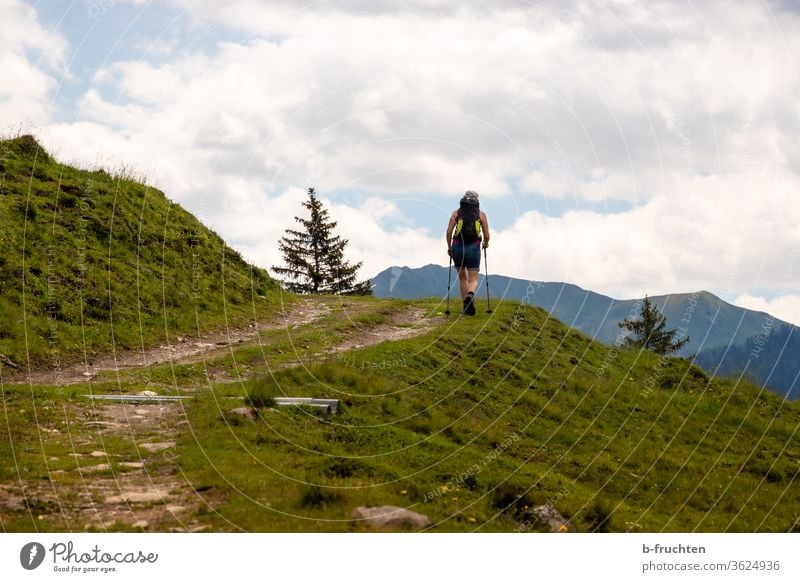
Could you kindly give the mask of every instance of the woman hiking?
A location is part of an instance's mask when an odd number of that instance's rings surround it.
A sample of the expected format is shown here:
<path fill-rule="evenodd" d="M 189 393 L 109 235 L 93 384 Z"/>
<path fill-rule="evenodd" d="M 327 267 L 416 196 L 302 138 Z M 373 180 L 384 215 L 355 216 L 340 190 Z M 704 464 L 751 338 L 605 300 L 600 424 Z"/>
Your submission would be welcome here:
<path fill-rule="evenodd" d="M 480 210 L 478 193 L 468 190 L 460 201 L 460 207 L 451 214 L 447 229 L 446 236 L 448 251 L 454 266 L 458 270 L 460 288 L 463 304 L 463 313 L 467 315 L 475 315 L 474 296 L 477 289 L 480 271 L 481 247 L 488 248 L 490 237 L 489 223 L 485 213 Z"/>

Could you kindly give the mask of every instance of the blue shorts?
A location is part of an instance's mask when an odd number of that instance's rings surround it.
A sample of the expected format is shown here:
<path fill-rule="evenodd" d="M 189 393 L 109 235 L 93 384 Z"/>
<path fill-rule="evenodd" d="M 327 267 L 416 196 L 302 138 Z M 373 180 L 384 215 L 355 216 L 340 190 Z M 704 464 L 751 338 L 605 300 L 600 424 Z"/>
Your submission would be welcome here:
<path fill-rule="evenodd" d="M 452 244 L 452 250 L 451 254 L 454 266 L 458 269 L 465 268 L 471 271 L 480 271 L 481 253 L 481 240 L 474 242 L 465 244 L 459 240 L 454 240 Z"/>

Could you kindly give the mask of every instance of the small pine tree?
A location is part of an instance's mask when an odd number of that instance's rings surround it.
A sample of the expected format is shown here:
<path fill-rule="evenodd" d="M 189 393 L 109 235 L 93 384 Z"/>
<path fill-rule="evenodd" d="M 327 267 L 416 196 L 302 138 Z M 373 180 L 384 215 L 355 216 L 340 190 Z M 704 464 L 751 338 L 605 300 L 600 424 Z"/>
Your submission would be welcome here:
<path fill-rule="evenodd" d="M 309 218 L 294 217 L 296 221 L 303 226 L 302 230 L 287 229 L 286 233 L 279 242 L 279 247 L 286 266 L 272 268 L 279 275 L 285 277 L 284 284 L 289 291 L 302 294 L 316 294 L 320 293 L 368 295 L 372 293 L 370 281 L 356 282 L 357 272 L 363 263 L 351 264 L 344 260 L 344 250 L 349 241 L 333 233 L 338 223 L 331 221 L 328 211 L 323 206 L 313 188 L 308 188 L 308 201 L 301 203 L 311 213 Z"/>
<path fill-rule="evenodd" d="M 633 348 L 649 350 L 662 355 L 677 352 L 689 342 L 689 337 L 676 341 L 677 329 L 665 331 L 666 317 L 659 312 L 646 295 L 640 312 L 640 319 L 631 319 L 627 318 L 617 325 L 633 334 L 626 338 L 626 345 Z"/>

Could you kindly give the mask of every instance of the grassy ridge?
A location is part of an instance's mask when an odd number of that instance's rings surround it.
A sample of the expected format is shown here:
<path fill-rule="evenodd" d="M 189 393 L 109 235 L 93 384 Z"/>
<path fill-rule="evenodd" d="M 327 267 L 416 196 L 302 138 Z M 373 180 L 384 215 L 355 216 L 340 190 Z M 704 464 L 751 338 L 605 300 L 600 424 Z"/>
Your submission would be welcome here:
<path fill-rule="evenodd" d="M 800 386 L 796 381 L 800 367 L 795 356 L 800 329 L 762 312 L 740 308 L 704 291 L 693 293 L 678 293 L 650 297 L 651 302 L 666 316 L 667 329 L 677 329 L 691 340 L 677 353 L 685 358 L 697 354 L 696 363 L 708 372 L 737 376 L 744 370 L 755 382 L 791 399 L 800 398 Z M 514 300 L 523 300 L 546 310 L 559 320 L 608 345 L 617 345 L 624 339 L 618 324 L 628 317 L 636 317 L 640 310 L 640 299 L 619 300 L 566 283 L 529 281 L 491 274 L 490 281 L 493 296 Z M 375 297 L 411 298 L 442 297 L 448 276 L 446 268 L 438 265 L 428 265 L 420 268 L 390 267 L 373 278 Z M 482 283 L 478 288 L 478 295 L 485 294 Z"/>
<path fill-rule="evenodd" d="M 708 378 L 704 372 L 680 359 L 662 359 L 650 353 L 616 353 L 551 319 L 541 310 L 502 303 L 493 317 L 462 321 L 421 338 L 377 345 L 315 366 L 277 371 L 253 380 L 248 387 L 262 394 L 342 398 L 345 413 L 328 419 L 303 410 L 263 410 L 257 423 L 224 422 L 219 416 L 226 396 L 241 395 L 241 386 L 218 386 L 187 411 L 193 430 L 181 443 L 180 470 L 204 489 L 225 492 L 226 501 L 206 518 L 215 528 L 257 531 L 340 531 L 352 528 L 347 519 L 355 506 L 387 503 L 406 506 L 431 516 L 437 531 L 512 531 L 524 526 L 524 506 L 550 503 L 573 520 L 580 531 L 789 531 L 800 517 L 800 448 L 797 443 L 800 408 L 753 386 Z"/>
<path fill-rule="evenodd" d="M 424 336 L 343 352 L 332 352 L 330 338 L 351 336 L 354 328 L 385 321 L 409 304 L 361 298 L 356 302 L 331 306 L 331 313 L 311 323 L 263 337 L 261 362 L 246 344 L 196 365 L 150 367 L 149 374 L 171 380 L 168 388 L 123 375 L 121 384 L 60 387 L 0 386 L 9 439 L 0 439 L 0 491 L 15 496 L 21 482 L 26 492 L 25 510 L 0 505 L 0 523 L 4 531 L 135 530 L 143 514 L 151 532 L 198 525 L 212 531 L 351 531 L 359 528 L 349 520 L 354 508 L 361 505 L 397 504 L 429 515 L 436 531 L 508 532 L 543 528 L 525 517 L 526 506 L 550 504 L 572 521 L 578 531 L 790 531 L 799 528 L 800 406 L 748 384 L 713 379 L 684 360 L 634 352 L 615 352 L 550 318 L 540 309 L 502 302 L 491 317 L 443 320 Z M 107 420 L 113 407 L 119 420 L 136 416 L 138 407 L 151 417 L 160 407 L 136 405 L 129 408 L 85 399 L 83 394 L 114 391 L 135 392 L 147 388 L 170 394 L 192 394 L 193 398 L 166 408 L 166 420 L 145 426 L 142 419 L 125 420 L 117 429 L 87 425 L 88 421 Z M 248 392 L 266 401 L 277 395 L 340 398 L 344 413 L 328 417 L 304 409 L 260 408 L 255 423 L 227 413 L 244 402 Z M 143 489 L 168 489 L 173 504 L 190 507 L 175 518 L 162 501 L 110 511 L 107 496 L 149 475 L 156 481 Z M 78 464 L 109 463 L 90 475 L 107 479 L 106 493 L 94 492 L 88 507 Z M 252 376 L 247 381 L 201 382 L 205 370 L 229 369 Z M 139 443 L 175 441 L 168 454 L 144 452 Z M 412 305 L 434 312 L 436 305 L 418 301 Z M 144 461 L 144 472 L 129 467 L 128 461 Z M 97 459 L 87 453 L 104 450 L 109 457 Z"/>
<path fill-rule="evenodd" d="M 276 309 L 279 288 L 265 271 L 248 265 L 238 254 L 190 214 L 154 188 L 102 171 L 89 172 L 60 164 L 42 150 L 31 136 L 0 142 L 0 354 L 13 363 L 55 367 L 86 354 L 89 359 L 112 348 L 133 348 L 160 343 L 177 335 L 190 335 L 230 323 L 236 324 Z"/>

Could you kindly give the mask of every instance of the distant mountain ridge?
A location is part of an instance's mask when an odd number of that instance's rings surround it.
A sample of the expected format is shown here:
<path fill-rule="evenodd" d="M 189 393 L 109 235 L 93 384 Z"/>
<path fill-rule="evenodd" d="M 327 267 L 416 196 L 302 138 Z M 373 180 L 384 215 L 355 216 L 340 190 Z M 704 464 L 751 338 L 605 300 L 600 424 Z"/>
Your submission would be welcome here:
<path fill-rule="evenodd" d="M 730 375 L 744 373 L 751 379 L 791 399 L 800 398 L 797 376 L 800 371 L 797 355 L 800 351 L 800 329 L 771 315 L 734 306 L 706 291 L 655 296 L 649 298 L 666 317 L 669 329 L 678 328 L 681 334 L 690 336 L 690 343 L 678 354 L 685 357 L 696 355 L 698 364 L 709 372 Z M 492 274 L 488 279 L 492 300 L 504 299 L 521 301 L 543 308 L 560 321 L 607 345 L 622 341 L 619 324 L 624 318 L 638 313 L 639 299 L 619 300 L 567 283 L 530 281 Z M 427 265 L 421 268 L 391 267 L 378 274 L 373 280 L 375 297 L 408 298 L 445 297 L 448 278 L 447 268 L 439 265 Z M 485 280 L 482 276 L 477 295 L 485 299 Z M 453 296 L 458 304 L 458 284 L 453 278 Z M 765 341 L 772 334 L 772 341 Z"/>

